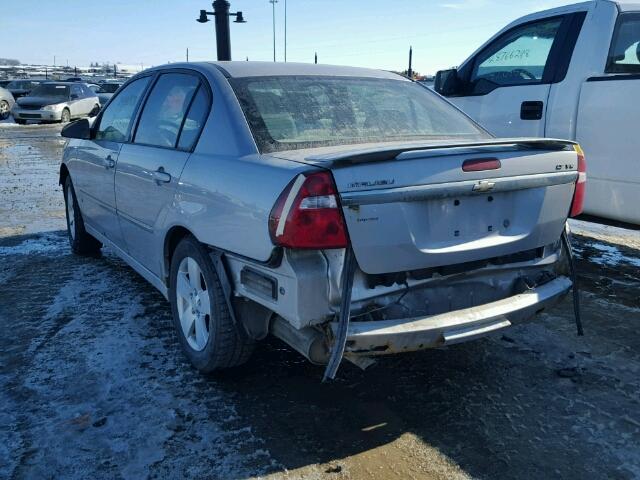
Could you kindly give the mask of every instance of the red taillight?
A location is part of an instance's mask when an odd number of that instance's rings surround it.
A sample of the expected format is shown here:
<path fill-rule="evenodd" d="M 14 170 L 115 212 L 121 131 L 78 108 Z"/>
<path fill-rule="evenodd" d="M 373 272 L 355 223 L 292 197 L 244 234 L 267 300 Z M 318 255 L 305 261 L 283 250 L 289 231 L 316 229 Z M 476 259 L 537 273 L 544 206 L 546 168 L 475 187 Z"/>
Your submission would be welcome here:
<path fill-rule="evenodd" d="M 569 216 L 574 217 L 579 215 L 583 212 L 586 184 L 586 162 L 584 153 L 579 145 L 573 145 L 578 157 L 578 178 L 576 182 L 575 187 L 571 208 Z"/>
<path fill-rule="evenodd" d="M 337 192 L 331 174 L 327 172 L 304 174 L 298 175 L 280 195 L 270 214 L 269 221 L 269 228 L 272 242 L 277 245 L 290 248 L 317 249 L 346 248 L 348 240 L 343 217 L 339 206 Z"/>

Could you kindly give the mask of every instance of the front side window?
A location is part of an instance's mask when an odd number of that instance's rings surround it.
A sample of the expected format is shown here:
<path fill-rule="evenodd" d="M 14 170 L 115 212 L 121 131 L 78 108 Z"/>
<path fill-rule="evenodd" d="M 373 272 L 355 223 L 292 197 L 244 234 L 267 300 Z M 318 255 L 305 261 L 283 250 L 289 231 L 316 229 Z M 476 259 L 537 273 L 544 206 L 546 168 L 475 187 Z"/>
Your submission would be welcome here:
<path fill-rule="evenodd" d="M 166 147 L 175 147 L 184 118 L 193 96 L 199 84 L 198 78 L 192 75 L 177 73 L 168 73 L 160 76 L 149 96 L 144 106 L 133 142 L 148 145 Z"/>
<path fill-rule="evenodd" d="M 562 18 L 553 18 L 517 27 L 500 38 L 477 56 L 470 80 L 474 86 L 474 92 L 478 93 L 489 86 L 524 85 L 542 83 L 543 74 L 548 62 L 551 49 L 562 22 Z"/>
<path fill-rule="evenodd" d="M 622 14 L 618 22 L 609 54 L 605 73 L 640 73 L 640 14 Z"/>
<path fill-rule="evenodd" d="M 374 142 L 408 141 L 438 138 L 446 139 L 457 137 L 478 139 L 490 137 L 464 115 L 430 90 L 412 82 L 400 80 L 348 77 L 290 76 L 270 77 L 249 77 L 230 80 L 257 144 L 262 152 L 267 152 L 335 145 L 358 144 Z"/>
<path fill-rule="evenodd" d="M 117 95 L 104 111 L 101 117 L 100 122 L 95 134 L 95 140 L 106 140 L 118 142 L 123 142 L 127 140 L 135 111 L 141 97 L 151 77 L 146 76 L 132 82 Z"/>

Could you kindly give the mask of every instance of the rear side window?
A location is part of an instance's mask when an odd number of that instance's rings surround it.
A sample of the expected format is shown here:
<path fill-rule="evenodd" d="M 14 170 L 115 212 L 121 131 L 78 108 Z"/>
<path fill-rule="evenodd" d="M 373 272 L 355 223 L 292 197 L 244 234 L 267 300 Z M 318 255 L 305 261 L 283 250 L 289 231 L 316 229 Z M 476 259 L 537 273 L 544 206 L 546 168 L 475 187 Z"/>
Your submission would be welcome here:
<path fill-rule="evenodd" d="M 605 71 L 607 73 L 640 73 L 640 14 L 623 14 L 619 17 L 609 54 Z"/>
<path fill-rule="evenodd" d="M 562 16 L 517 27 L 496 40 L 476 58 L 474 67 L 470 80 L 476 84 L 474 90 L 482 90 L 484 82 L 493 85 L 506 86 L 536 84 L 542 83 L 543 74 L 548 62 L 550 52 L 554 41 L 562 23 Z"/>
<path fill-rule="evenodd" d="M 190 107 L 181 132 L 178 144 L 178 148 L 182 150 L 191 150 L 198 138 L 206 120 L 206 116 L 209 110 L 210 103 L 210 99 L 204 87 L 201 85 Z"/>
<path fill-rule="evenodd" d="M 103 113 L 95 137 L 96 140 L 108 140 L 118 142 L 124 142 L 127 140 L 133 117 L 135 113 L 136 107 L 151 77 L 147 76 L 136 80 L 129 84 L 116 96 Z"/>
<path fill-rule="evenodd" d="M 134 143 L 164 147 L 175 147 L 177 142 L 182 124 L 193 97 L 199 84 L 199 79 L 192 75 L 177 73 L 168 73 L 160 76 L 149 96 L 142 112 L 135 136 Z"/>

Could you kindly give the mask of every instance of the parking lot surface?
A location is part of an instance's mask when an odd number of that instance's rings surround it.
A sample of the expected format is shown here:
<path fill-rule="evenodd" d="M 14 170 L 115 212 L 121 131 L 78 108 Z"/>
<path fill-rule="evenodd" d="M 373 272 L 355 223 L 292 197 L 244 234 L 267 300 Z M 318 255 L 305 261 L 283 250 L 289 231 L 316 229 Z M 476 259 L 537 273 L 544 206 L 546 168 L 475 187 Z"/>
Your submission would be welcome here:
<path fill-rule="evenodd" d="M 63 198 L 56 176 L 64 142 L 57 126 L 19 126 L 3 122 L 0 131 L 0 478 L 292 478 L 320 479 L 523 478 L 640 478 L 640 232 L 577 221 L 572 223 L 582 290 L 584 337 L 576 337 L 571 298 L 535 321 L 475 342 L 385 359 L 364 372 L 345 362 L 333 383 L 321 384 L 322 368 L 312 365 L 277 340 L 264 341 L 246 366 L 207 378 L 193 370 L 182 355 L 173 334 L 167 301 L 106 248 L 100 258 L 82 258 L 72 255 L 66 239 Z"/>

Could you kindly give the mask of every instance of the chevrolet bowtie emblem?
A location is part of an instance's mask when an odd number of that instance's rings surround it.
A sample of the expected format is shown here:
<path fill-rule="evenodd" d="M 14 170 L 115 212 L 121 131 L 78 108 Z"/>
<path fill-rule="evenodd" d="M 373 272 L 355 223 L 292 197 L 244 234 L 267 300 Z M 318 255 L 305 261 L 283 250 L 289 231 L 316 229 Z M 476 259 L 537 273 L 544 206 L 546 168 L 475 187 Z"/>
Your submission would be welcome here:
<path fill-rule="evenodd" d="M 494 188 L 495 184 L 495 182 L 483 181 L 479 181 L 478 183 L 473 186 L 472 191 L 477 192 L 486 192 L 490 191 Z"/>

